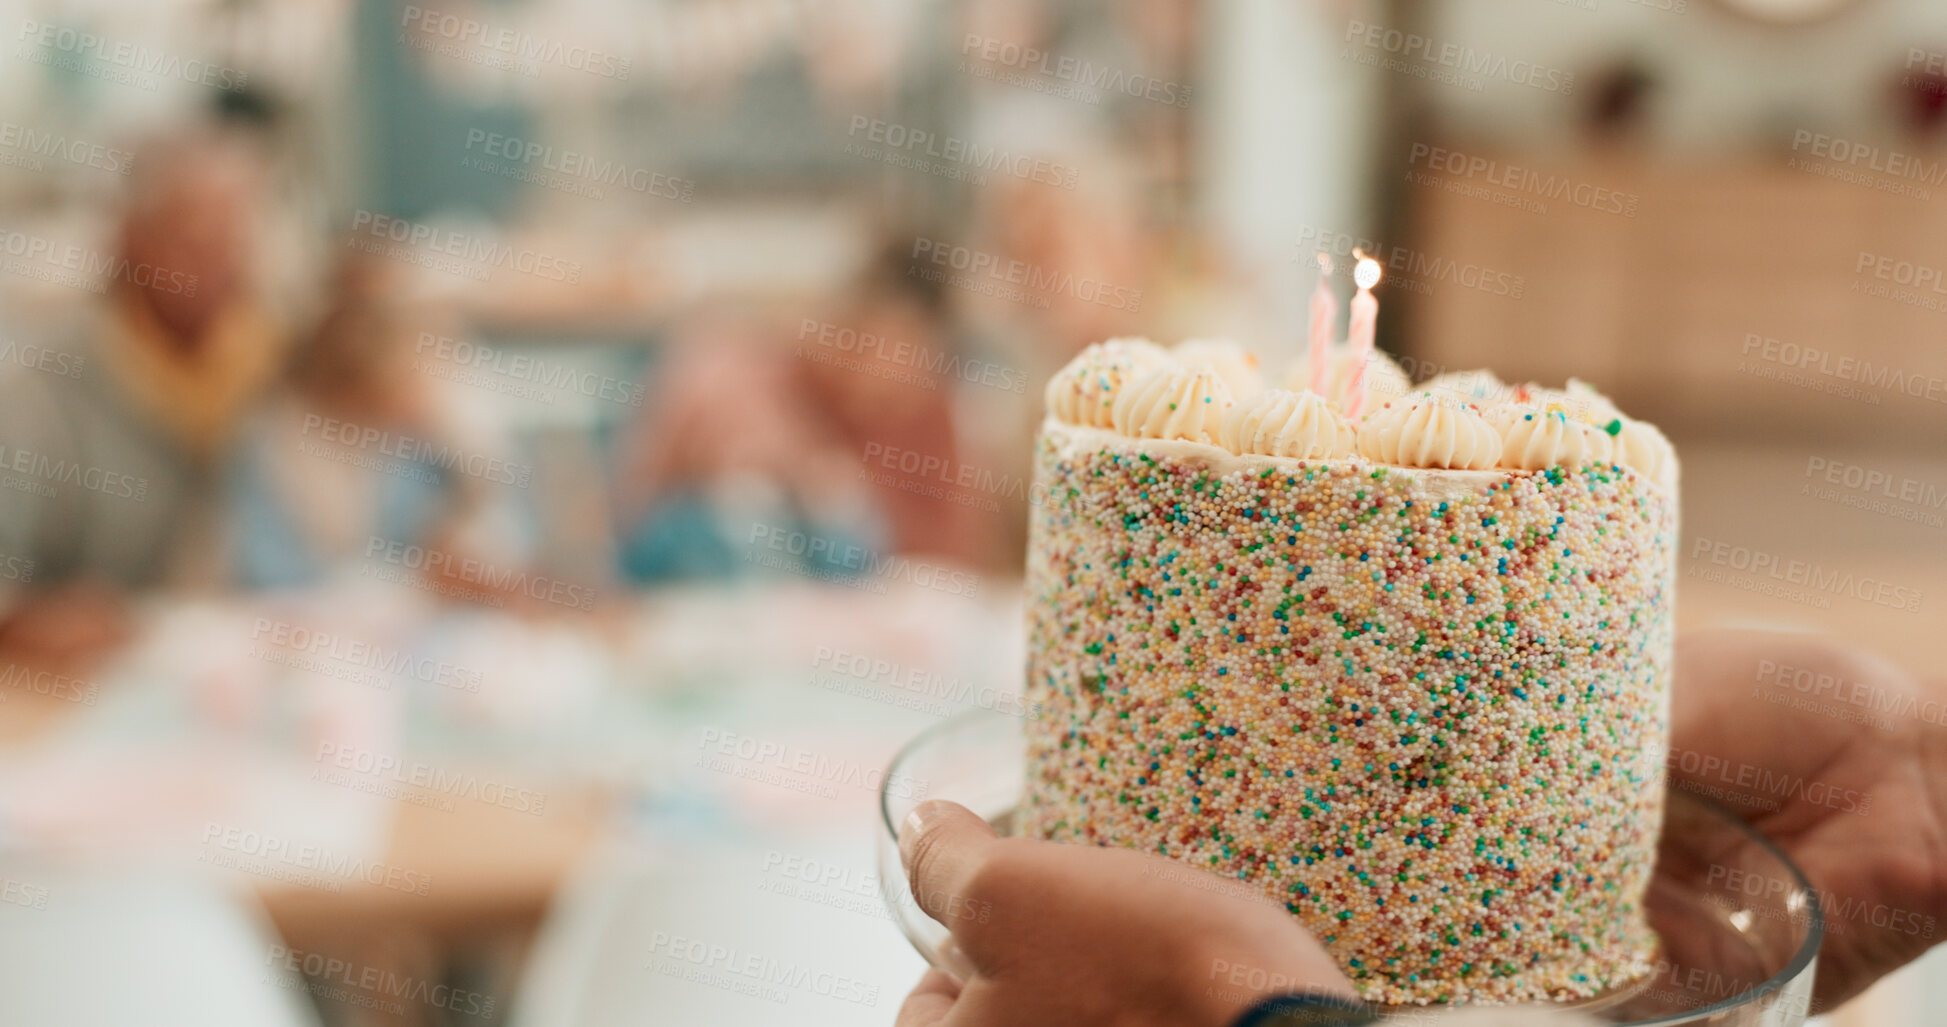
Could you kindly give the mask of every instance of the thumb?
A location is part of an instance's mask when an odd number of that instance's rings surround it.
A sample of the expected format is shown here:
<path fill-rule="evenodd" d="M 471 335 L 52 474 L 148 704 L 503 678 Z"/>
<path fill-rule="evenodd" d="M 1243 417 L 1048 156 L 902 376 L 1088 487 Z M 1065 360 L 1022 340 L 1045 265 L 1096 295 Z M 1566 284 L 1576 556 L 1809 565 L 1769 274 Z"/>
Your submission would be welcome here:
<path fill-rule="evenodd" d="M 949 975 L 939 969 L 929 969 L 898 1011 L 895 1027 L 934 1027 L 945 1022 L 945 1018 L 952 1010 L 960 992 L 960 985 Z"/>
<path fill-rule="evenodd" d="M 948 923 L 948 912 L 955 899 L 968 902 L 967 888 L 987 851 L 997 840 L 997 834 L 987 822 L 960 804 L 934 799 L 918 806 L 903 819 L 899 835 L 899 851 L 914 897 L 921 909 L 938 921 Z"/>

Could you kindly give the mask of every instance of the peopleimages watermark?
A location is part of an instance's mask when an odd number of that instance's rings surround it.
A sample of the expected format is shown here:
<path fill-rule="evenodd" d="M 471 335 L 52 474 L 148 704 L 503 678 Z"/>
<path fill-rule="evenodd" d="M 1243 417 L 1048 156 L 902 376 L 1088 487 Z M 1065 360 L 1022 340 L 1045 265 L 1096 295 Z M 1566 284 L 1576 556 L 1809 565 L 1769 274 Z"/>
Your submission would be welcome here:
<path fill-rule="evenodd" d="M 883 920 L 893 920 L 893 910 L 886 899 L 878 873 L 856 870 L 839 863 L 771 849 L 764 858 L 757 891 Z M 992 919 L 993 907 L 991 901 L 971 899 L 961 894 L 935 894 L 931 904 L 942 920 L 957 920 L 972 923 L 986 923 Z M 907 889 L 901 890 L 896 901 L 902 909 L 921 912 L 920 898 Z"/>
<path fill-rule="evenodd" d="M 49 669 L 10 662 L 0 669 L 0 695 L 0 701 L 5 701 L 7 692 L 17 691 L 90 706 L 96 705 L 100 689 L 97 682 L 59 673 Z"/>
<path fill-rule="evenodd" d="M 1947 505 L 1947 489 L 1933 483 L 1888 471 L 1813 454 L 1808 458 L 1800 493 L 1820 500 L 1895 519 L 1911 521 L 1936 528 L 1947 527 L 1947 518 L 1940 513 Z"/>
<path fill-rule="evenodd" d="M 1940 268 L 1867 251 L 1860 251 L 1855 264 L 1856 277 L 1851 291 L 1896 302 L 1932 312 L 1947 312 L 1947 276 Z"/>
<path fill-rule="evenodd" d="M 0 340 L 0 363 L 9 363 L 58 377 L 76 378 L 80 377 L 86 364 L 86 355 L 67 352 L 32 343 L 20 344 L 12 340 Z"/>
<path fill-rule="evenodd" d="M 572 150 L 563 150 L 535 141 L 476 128 L 468 130 L 461 166 L 597 200 L 605 198 L 604 188 L 617 188 L 638 194 L 691 203 L 696 183 L 661 172 Z"/>
<path fill-rule="evenodd" d="M 653 932 L 650 950 L 654 956 L 646 968 L 658 974 L 780 1004 L 789 1003 L 792 991 L 869 1007 L 877 1007 L 881 996 L 880 986 L 843 974 L 793 961 L 757 953 L 741 947 L 657 931 Z"/>
<path fill-rule="evenodd" d="M 1652 970 L 1647 979 L 1653 983 L 1647 987 L 1631 990 L 1632 1001 L 1653 1001 L 1676 1004 L 1684 1008 L 1698 1007 L 1748 993 L 1765 982 L 1758 978 L 1731 976 L 1699 966 L 1674 963 L 1662 957 L 1652 961 Z M 1767 1013 L 1775 1012 L 1787 1023 L 1801 1022 L 1809 1009 L 1810 988 L 1799 992 L 1788 992 L 1767 1009 Z M 1711 901 L 1721 906 L 1719 899 L 1714 896 Z"/>
<path fill-rule="evenodd" d="M 0 580 L 16 581 L 26 583 L 33 581 L 37 563 L 31 558 L 14 554 L 0 553 Z"/>
<path fill-rule="evenodd" d="M 978 574 L 897 554 L 882 554 L 852 543 L 843 543 L 826 536 L 763 522 L 754 522 L 746 542 L 745 562 L 808 576 L 814 579 L 880 593 L 887 592 L 885 582 L 898 580 L 953 596 L 974 597 L 979 589 Z"/>
<path fill-rule="evenodd" d="M 1937 919 L 1933 916 L 1837 893 L 1813 886 L 1828 931 L 1844 935 L 1849 925 L 1863 925 L 1925 939 L 1933 938 L 1937 928 Z M 1767 897 L 1778 899 L 1798 893 L 1802 888 L 1798 882 L 1743 868 L 1712 863 L 1706 875 L 1706 885 L 1752 898 Z M 1795 915 L 1809 918 L 1809 907 Z"/>
<path fill-rule="evenodd" d="M 1479 91 L 1486 80 L 1496 80 L 1564 95 L 1573 93 L 1575 73 L 1524 59 L 1511 59 L 1506 56 L 1381 25 L 1355 20 L 1349 22 L 1342 41 L 1352 45 L 1341 52 L 1341 58 L 1399 73 Z"/>
<path fill-rule="evenodd" d="M 1236 963 L 1228 959 L 1218 958 L 1212 960 L 1207 975 L 1207 994 L 1220 983 L 1229 987 L 1247 989 L 1238 995 L 1252 997 L 1308 990 L 1316 983 L 1306 974 L 1292 975 L 1282 972 L 1273 972 L 1257 966 Z"/>
<path fill-rule="evenodd" d="M 469 801 L 534 816 L 545 815 L 548 794 L 469 772 L 449 770 L 420 760 L 331 741 L 318 743 L 311 780 L 449 812 L 456 807 L 455 800 Z"/>
<path fill-rule="evenodd" d="M 931 454 L 877 442 L 870 442 L 864 447 L 859 477 L 877 484 L 934 499 L 971 507 L 991 513 L 1001 512 L 998 500 L 1025 501 L 1035 506 L 1042 506 L 1047 499 L 1046 485 L 1020 475 L 992 471 L 984 467 Z"/>
<path fill-rule="evenodd" d="M 1077 188 L 1079 169 L 1049 159 L 915 128 L 855 114 L 851 120 L 844 153 L 984 186 L 984 172 L 1069 190 Z M 863 133 L 864 144 L 857 142 Z"/>
<path fill-rule="evenodd" d="M 96 294 L 104 294 L 110 281 L 124 281 L 159 294 L 195 296 L 198 285 L 198 276 L 78 245 L 50 239 L 33 233 L 0 228 L 0 270 L 26 278 Z"/>
<path fill-rule="evenodd" d="M 929 782 L 903 773 L 889 774 L 880 763 L 828 756 L 792 743 L 715 728 L 704 728 L 699 739 L 699 752 L 692 765 L 703 769 L 823 798 L 836 798 L 841 787 L 917 801 L 925 799 L 931 790 Z"/>
<path fill-rule="evenodd" d="M 242 89 L 248 82 L 248 73 L 199 58 L 187 58 L 127 41 L 47 23 L 24 20 L 17 37 L 21 42 L 16 55 L 21 59 L 155 92 L 160 80 L 175 80 L 226 90 Z"/>
<path fill-rule="evenodd" d="M 1069 272 L 1050 269 L 1018 259 L 1005 259 L 995 253 L 918 236 L 908 257 L 923 264 L 908 271 L 926 280 L 942 282 L 965 290 L 1046 308 L 1051 293 L 1118 310 L 1139 311 L 1143 291 L 1118 286 Z"/>
<path fill-rule="evenodd" d="M 1740 589 L 1791 598 L 1797 594 L 1821 600 L 1828 596 L 1841 596 L 1895 610 L 1919 612 L 1925 591 L 1846 571 L 1830 569 L 1814 562 L 1792 558 L 1716 539 L 1700 536 L 1692 542 L 1688 575 L 1731 585 Z M 1829 602 L 1808 604 L 1829 608 Z M 1744 574 L 1727 574 L 1723 571 L 1748 572 Z"/>
<path fill-rule="evenodd" d="M 1933 161 L 1900 152 L 1804 129 L 1795 131 L 1787 167 L 1840 181 L 1866 186 L 1875 190 L 1927 200 L 1933 195 L 1928 188 L 1947 184 L 1947 162 Z"/>
<path fill-rule="evenodd" d="M 97 169 L 112 174 L 127 176 L 135 165 L 133 152 L 50 131 L 39 130 L 8 120 L 0 120 L 0 151 L 0 163 L 34 171 L 46 170 L 43 161 Z"/>
<path fill-rule="evenodd" d="M 46 910 L 51 892 L 45 887 L 17 880 L 11 877 L 0 877 L 0 901 L 10 905 L 38 910 Z"/>
<path fill-rule="evenodd" d="M 585 611 L 593 608 L 597 593 L 592 587 L 456 554 L 446 550 L 374 536 L 368 538 L 365 558 L 407 572 L 452 579 L 495 599 L 507 593 L 515 593 L 540 602 Z M 367 575 L 393 580 L 377 573 L 367 564 Z"/>
<path fill-rule="evenodd" d="M 877 874 L 870 872 L 861 872 L 834 862 L 771 850 L 765 855 L 756 891 L 881 920 L 892 920 L 891 912 L 883 898 Z"/>
<path fill-rule="evenodd" d="M 1193 89 L 1187 85 L 1070 56 L 1065 56 L 970 32 L 962 40 L 960 71 L 1024 89 L 1097 105 L 1104 95 L 1120 95 L 1180 108 L 1188 107 Z"/>
<path fill-rule="evenodd" d="M 377 427 L 311 413 L 305 416 L 300 433 L 308 440 L 315 439 L 332 443 L 350 452 L 334 453 L 314 443 L 300 448 L 307 454 L 382 470 L 388 465 L 373 466 L 351 458 L 361 451 L 371 451 L 381 457 L 401 461 L 403 465 L 389 465 L 400 471 L 401 475 L 432 483 L 438 480 L 436 472 L 451 472 L 498 484 L 527 488 L 533 475 L 531 466 Z"/>
<path fill-rule="evenodd" d="M 1155 861 L 1143 868 L 1138 877 L 1156 880 L 1172 886 L 1186 886 L 1196 890 L 1252 902 L 1267 901 L 1267 895 L 1263 890 L 1244 881 L 1221 876 L 1196 867 L 1169 861 Z"/>
<path fill-rule="evenodd" d="M 1896 393 L 1947 404 L 1947 378 L 1918 373 L 1850 355 L 1838 355 L 1827 350 L 1747 332 L 1743 340 L 1737 370 L 1760 378 L 1874 405 L 1882 405 L 1885 393 Z"/>
<path fill-rule="evenodd" d="M 632 408 L 641 408 L 646 391 L 645 386 L 574 366 L 568 361 L 551 361 L 421 330 L 414 347 L 413 370 L 427 375 L 549 405 L 555 404 L 558 394 L 555 390 Z M 443 363 L 433 363 L 423 359 L 429 355 Z"/>
<path fill-rule="evenodd" d="M 408 4 L 402 10 L 401 27 L 415 34 L 400 37 L 409 46 L 447 56 L 533 75 L 538 65 L 549 64 L 607 79 L 627 80 L 632 70 L 632 58 L 516 29 L 492 26 L 468 17 Z"/>
<path fill-rule="evenodd" d="M 316 998 L 331 1000 L 347 1006 L 373 1009 L 401 1017 L 407 1012 L 407 1004 L 443 1009 L 468 1017 L 493 1018 L 498 1004 L 494 996 L 397 973 L 393 970 L 355 964 L 340 958 L 274 944 L 268 948 L 265 965 L 286 972 L 266 974 L 264 981 L 286 987 L 293 980 Z"/>
<path fill-rule="evenodd" d="M 1947 727 L 1947 704 L 1935 699 L 1923 700 L 1909 693 L 1888 690 L 1879 684 L 1849 679 L 1828 673 L 1762 658 L 1756 666 L 1753 695 L 1769 702 L 1818 713 L 1841 720 L 1890 729 L 1894 717 Z"/>
<path fill-rule="evenodd" d="M 146 499 L 149 487 L 146 477 L 138 477 L 77 461 L 72 461 L 0 443 L 0 486 L 46 498 L 54 498 L 58 493 L 55 485 L 73 485 L 104 496 L 142 501 Z"/>
<path fill-rule="evenodd" d="M 253 622 L 251 656 L 270 662 L 359 681 L 387 691 L 395 678 L 407 678 L 442 687 L 472 693 L 479 693 L 484 676 L 482 672 L 415 655 L 403 647 L 396 649 L 278 619 L 259 617 Z"/>
<path fill-rule="evenodd" d="M 1905 67 L 1907 73 L 1901 77 L 1902 88 L 1919 88 L 1928 93 L 1938 95 L 1943 91 L 1942 76 L 1947 74 L 1947 52 L 1925 50 L 1918 48 L 1909 48 Z"/>
<path fill-rule="evenodd" d="M 1027 702 L 1021 694 L 920 668 L 904 666 L 897 662 L 821 644 L 814 655 L 811 683 L 819 688 L 943 717 L 968 709 L 981 709 L 1030 720 L 1039 720 L 1044 713 L 1040 704 Z"/>
<path fill-rule="evenodd" d="M 1525 277 L 1484 265 L 1428 254 L 1402 246 L 1388 246 L 1344 232 L 1312 225 L 1300 225 L 1298 231 L 1297 252 L 1293 259 L 1311 264 L 1319 250 L 1341 258 L 1350 258 L 1356 250 L 1381 263 L 1386 272 L 1385 282 L 1389 288 L 1399 288 L 1430 295 L 1435 283 L 1445 283 L 1489 294 L 1519 300 L 1525 292 Z M 1348 276 L 1354 261 L 1343 259 L 1336 262 Z"/>
<path fill-rule="evenodd" d="M 374 860 L 339 853 L 310 842 L 299 842 L 247 828 L 207 822 L 202 838 L 203 846 L 198 861 L 259 876 L 334 892 L 341 891 L 343 882 L 352 881 L 420 896 L 428 895 L 432 876 L 420 871 L 410 870 Z"/>
<path fill-rule="evenodd" d="M 1236 962 L 1221 957 L 1211 960 L 1203 995 L 1243 1008 L 1273 995 L 1311 990 L 1313 977 L 1301 974 L 1295 976 L 1285 969 L 1274 969 Z M 1432 1025 L 1446 1019 L 1444 1011 L 1413 1008 L 1386 1011 L 1385 1023 L 1389 1025 Z M 1279 1023 L 1330 1025 L 1344 1022 L 1342 1013 L 1323 1009 L 1297 1011 L 1279 1019 Z"/>
<path fill-rule="evenodd" d="M 801 320 L 797 351 L 800 358 L 935 391 L 938 376 L 1021 395 L 1025 392 L 1028 378 L 1027 372 L 988 360 L 924 348 L 906 340 L 898 340 L 810 318 Z"/>
<path fill-rule="evenodd" d="M 1687 777 L 1673 782 L 1674 786 L 1723 802 L 1774 811 L 1780 809 L 1784 800 L 1823 807 L 1854 815 L 1868 815 L 1874 801 L 1871 794 L 1737 760 L 1693 750 L 1670 747 L 1663 750 L 1662 760 L 1667 771 L 1681 771 Z"/>
<path fill-rule="evenodd" d="M 1552 201 L 1595 212 L 1635 218 L 1642 198 L 1638 195 L 1566 176 L 1543 172 L 1457 149 L 1416 142 L 1410 147 L 1408 180 L 1544 215 Z M 1477 195 L 1454 186 L 1475 180 L 1490 188 Z M 1450 177 L 1446 180 L 1425 172 L 1438 172 Z"/>
<path fill-rule="evenodd" d="M 507 268 L 548 281 L 579 285 L 584 267 L 577 261 L 476 235 L 472 235 L 381 214 L 360 207 L 353 215 L 350 247 L 433 270 L 483 282 L 491 279 L 493 271 Z"/>

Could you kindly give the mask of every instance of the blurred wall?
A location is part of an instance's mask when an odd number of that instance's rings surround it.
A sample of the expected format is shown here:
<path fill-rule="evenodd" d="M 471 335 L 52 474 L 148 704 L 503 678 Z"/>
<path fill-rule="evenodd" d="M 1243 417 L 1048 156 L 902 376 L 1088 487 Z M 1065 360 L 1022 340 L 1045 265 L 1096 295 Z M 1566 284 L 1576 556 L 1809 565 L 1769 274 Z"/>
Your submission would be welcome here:
<path fill-rule="evenodd" d="M 1884 100 L 1912 48 L 1947 50 L 1947 5 L 1934 0 L 1861 0 L 1845 13 L 1809 27 L 1766 26 L 1731 14 L 1712 0 L 1601 0 L 1590 10 L 1576 4 L 1493 0 L 1442 0 L 1423 11 L 1430 33 L 1447 42 L 1584 73 L 1619 54 L 1637 54 L 1659 80 L 1648 137 L 1659 144 L 1682 149 L 1720 150 L 1744 147 L 1756 140 L 1788 139 L 1800 125 L 1889 133 L 1896 127 Z M 1562 104 L 1555 93 L 1533 90 L 1441 91 L 1435 102 L 1454 130 L 1498 140 L 1558 148 L 1575 145 L 1575 106 Z"/>

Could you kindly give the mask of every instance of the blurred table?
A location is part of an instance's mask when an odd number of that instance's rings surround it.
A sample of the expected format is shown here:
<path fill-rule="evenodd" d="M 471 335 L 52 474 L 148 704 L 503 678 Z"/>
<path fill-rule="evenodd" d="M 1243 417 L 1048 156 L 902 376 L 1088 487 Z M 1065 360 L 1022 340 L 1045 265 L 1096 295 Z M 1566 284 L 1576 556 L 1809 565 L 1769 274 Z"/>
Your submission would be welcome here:
<path fill-rule="evenodd" d="M 282 939 L 267 942 L 255 973 L 294 959 L 328 1024 L 504 1023 L 530 939 L 568 881 L 611 922 L 647 936 L 612 937 L 603 953 L 569 962 L 568 972 L 621 964 L 625 986 L 564 974 L 560 960 L 544 957 L 529 989 L 536 996 L 605 987 L 620 1003 L 617 1023 L 680 1007 L 714 1022 L 737 1022 L 734 997 L 642 971 L 656 928 L 767 936 L 828 961 L 838 935 L 863 958 L 845 970 L 860 980 L 882 976 L 888 1020 L 916 960 L 871 896 L 852 896 L 848 910 L 777 898 L 747 886 L 770 852 L 831 852 L 869 882 L 875 791 L 847 784 L 840 803 L 698 767 L 701 739 L 740 734 L 841 753 L 873 774 L 910 734 L 977 699 L 979 686 L 1018 675 L 1017 588 L 968 599 L 892 582 L 830 588 L 795 580 L 670 592 L 590 613 L 533 617 L 417 602 L 368 591 L 194 602 L 153 601 L 141 616 L 138 637 L 125 655 L 61 694 L 0 694 L 0 818 L 19 847 L 85 852 L 141 874 L 183 869 L 256 896 Z M 292 626 L 482 675 L 477 692 L 407 678 L 375 683 L 365 650 L 309 643 Z M 447 791 L 432 776 L 345 778 L 327 753 L 382 753 L 468 784 Z M 488 801 L 468 788 L 480 780 L 527 788 L 547 797 L 540 815 Z M 306 846 L 327 855 L 292 874 L 294 863 L 259 857 L 229 835 L 277 840 L 287 853 Z M 440 1002 L 397 1000 L 359 981 L 439 987 Z M 330 868 L 346 862 L 410 872 L 423 889 Z M 584 935 L 568 914 L 549 936 Z M 526 1022 L 564 1025 L 551 1011 Z M 708 854 L 670 863 L 673 850 Z"/>
<path fill-rule="evenodd" d="M 328 889 L 231 871 L 227 880 L 260 896 L 288 951 L 352 968 L 309 982 L 328 1024 L 509 1023 L 516 1027 L 605 1027 L 644 1022 L 887 1024 L 921 968 L 877 898 L 875 773 L 910 736 L 972 703 L 1018 694 L 1022 647 L 1017 581 L 983 581 L 978 599 L 900 587 L 880 591 L 789 582 L 663 594 L 599 616 L 538 622 L 462 608 L 401 611 L 328 595 L 294 605 L 215 604 L 158 612 L 129 661 L 102 673 L 97 706 L 12 689 L 0 704 L 0 814 L 58 839 L 120 849 L 127 858 L 196 863 L 211 819 L 282 837 L 315 828 L 321 846 L 429 876 L 424 895 L 350 879 Z M 372 689 L 265 660 L 249 646 L 265 620 L 313 618 L 320 609 L 363 611 L 334 629 L 357 635 L 387 624 L 417 652 L 490 673 L 478 695 L 425 688 Z M 437 806 L 311 783 L 317 739 L 356 739 L 455 771 L 518 781 L 548 794 L 545 816 L 471 800 Z M 845 989 L 744 988 L 671 959 L 679 944 L 727 945 L 768 965 L 806 968 Z M 1916 967 L 1831 1022 L 1895 1022 L 1923 996 L 1925 970 Z M 440 984 L 445 1003 L 366 1003 L 346 976 Z M 1739 614 L 1729 597 L 1686 590 L 1686 621 Z M 1711 506 L 1739 501 L 1736 480 L 1701 484 L 1687 495 Z M 761 746 L 806 756 L 779 772 L 737 754 Z M 104 803 L 121 798 L 92 820 L 48 819 L 69 804 Z M 55 780 L 78 792 L 22 810 L 18 802 Z"/>

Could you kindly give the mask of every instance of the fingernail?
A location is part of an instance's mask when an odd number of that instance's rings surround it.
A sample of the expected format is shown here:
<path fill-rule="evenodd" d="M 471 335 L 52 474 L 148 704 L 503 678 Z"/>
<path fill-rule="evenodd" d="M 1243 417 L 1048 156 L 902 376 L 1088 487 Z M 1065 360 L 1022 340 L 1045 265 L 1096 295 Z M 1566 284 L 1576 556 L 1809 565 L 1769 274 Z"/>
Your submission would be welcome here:
<path fill-rule="evenodd" d="M 898 836 L 898 847 L 903 869 L 910 871 L 913 845 L 921 833 L 933 822 L 937 819 L 937 813 L 932 802 L 923 802 L 907 813 L 902 821 Z"/>

